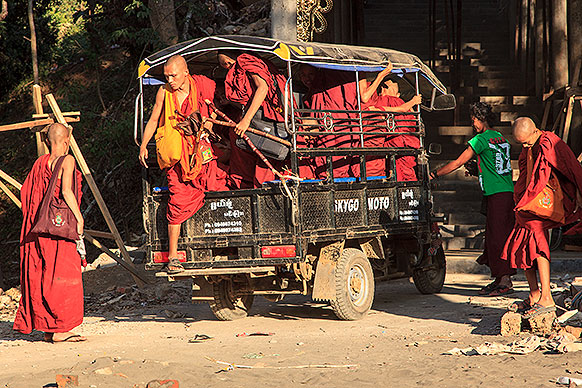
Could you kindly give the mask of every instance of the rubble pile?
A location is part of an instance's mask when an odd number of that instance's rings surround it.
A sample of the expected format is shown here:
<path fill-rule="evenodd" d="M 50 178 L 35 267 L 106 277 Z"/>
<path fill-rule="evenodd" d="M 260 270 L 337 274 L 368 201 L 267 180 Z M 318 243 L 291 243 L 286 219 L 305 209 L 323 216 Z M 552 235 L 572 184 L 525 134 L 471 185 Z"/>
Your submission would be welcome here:
<path fill-rule="evenodd" d="M 140 289 L 135 285 L 127 287 L 113 286 L 109 287 L 105 292 L 98 294 L 89 294 L 85 295 L 85 311 L 88 313 L 119 312 L 124 310 L 131 311 L 141 308 L 151 307 L 156 308 L 163 306 L 188 303 L 190 296 L 190 288 L 187 283 L 179 282 L 174 283 L 162 282 L 148 285 Z"/>
<path fill-rule="evenodd" d="M 14 316 L 15 313 L 18 307 L 19 302 L 21 298 L 21 293 L 19 288 L 12 288 L 6 291 L 0 289 L 0 317 L 7 316 Z"/>
<path fill-rule="evenodd" d="M 204 21 L 198 27 L 207 35 L 246 35 L 267 37 L 270 36 L 270 1 L 266 0 L 260 0 L 239 10 L 234 10 L 222 1 L 216 0 L 210 0 L 205 3 L 208 8 L 209 13 L 212 17 Z"/>

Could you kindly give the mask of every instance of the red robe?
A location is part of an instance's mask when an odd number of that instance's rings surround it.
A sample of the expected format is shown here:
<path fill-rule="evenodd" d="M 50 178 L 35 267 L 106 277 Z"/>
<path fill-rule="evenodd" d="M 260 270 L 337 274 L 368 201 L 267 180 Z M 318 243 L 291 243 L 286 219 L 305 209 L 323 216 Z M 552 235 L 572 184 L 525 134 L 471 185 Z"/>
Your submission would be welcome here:
<path fill-rule="evenodd" d="M 321 69 L 304 99 L 304 103 L 309 109 L 318 110 L 358 110 L 358 99 L 357 86 L 354 74 L 350 72 Z M 316 148 L 340 147 L 345 148 L 358 146 L 359 135 L 327 135 L 323 136 L 312 136 L 311 145 Z M 359 158 L 347 156 L 336 156 L 332 158 L 333 172 L 335 178 L 346 177 L 353 177 L 359 175 Z M 358 121 L 345 121 L 349 118 L 356 119 L 360 116 L 356 114 L 342 113 L 332 113 L 334 124 L 333 131 L 342 132 L 359 131 Z M 315 175 L 319 178 L 327 177 L 327 165 L 325 157 L 315 157 Z M 321 117 L 321 113 L 316 116 Z"/>
<path fill-rule="evenodd" d="M 249 54 L 242 54 L 237 57 L 236 62 L 227 73 L 225 81 L 225 93 L 228 100 L 245 106 L 251 103 L 256 87 L 251 78 L 252 73 L 258 76 L 267 83 L 268 92 L 261 106 L 265 118 L 278 122 L 283 122 L 283 102 L 278 94 L 284 92 L 285 78 L 271 62 Z M 231 175 L 230 182 L 239 182 L 239 188 L 245 188 L 246 182 L 251 181 L 254 187 L 261 187 L 263 182 L 274 180 L 275 176 L 260 158 L 235 146 L 236 134 L 231 135 Z M 271 160 L 270 161 L 277 170 L 281 171 L 284 161 Z M 254 176 L 250 176 L 247 165 L 254 166 Z M 246 167 L 237 166 L 238 161 Z M 233 163 L 236 170 L 232 170 Z"/>
<path fill-rule="evenodd" d="M 20 239 L 20 280 L 22 296 L 14 322 L 14 330 L 27 334 L 34 330 L 53 333 L 67 332 L 80 325 L 83 320 L 83 289 L 81 271 L 81 259 L 76 250 L 75 242 L 59 238 L 45 237 L 29 233 L 36 219 L 37 213 L 52 175 L 48 162 L 50 155 L 47 154 L 39 158 L 34 164 L 21 189 L 23 220 Z M 79 202 L 81 198 L 81 173 L 76 169 L 77 179 L 77 190 Z M 54 195 L 61 195 L 61 180 L 58 179 Z"/>
<path fill-rule="evenodd" d="M 538 141 L 532 148 L 532 152 L 534 161 L 533 172 L 529 185 L 527 185 L 527 149 L 523 148 L 519 158 L 519 168 L 520 174 L 514 189 L 514 196 L 516 205 L 516 223 L 505 245 L 502 255 L 502 259 L 509 260 L 512 268 L 521 268 L 526 269 L 532 267 L 535 259 L 542 256 L 550 260 L 550 252 L 547 237 L 547 229 L 563 226 L 562 224 L 546 219 L 539 218 L 531 213 L 517 210 L 532 200 L 541 192 L 548 182 L 552 171 L 556 172 L 564 195 L 563 205 L 566 216 L 565 224 L 576 222 L 581 218 L 581 211 L 577 209 L 576 199 L 577 191 L 582 191 L 582 167 L 568 146 L 557 136 L 553 133 L 543 131 Z"/>
<path fill-rule="evenodd" d="M 185 181 L 183 178 L 183 170 L 180 162 L 166 170 L 167 181 L 170 194 L 167 207 L 167 217 L 169 224 L 175 225 L 183 223 L 200 209 L 204 203 L 205 191 L 218 191 L 226 189 L 225 182 L 226 174 L 218 167 L 215 156 L 212 161 L 203 164 L 201 170 L 194 179 Z M 198 108 L 203 116 L 208 117 L 209 113 L 208 107 L 204 99 L 214 100 L 215 83 L 208 78 L 200 75 L 192 75 L 196 83 L 198 97 L 197 95 Z M 180 113 L 184 116 L 190 115 L 194 110 L 190 103 L 190 98 L 185 98 L 180 108 Z M 206 146 L 211 146 L 206 140 L 200 140 Z M 183 159 L 186 149 L 183 145 Z"/>
<path fill-rule="evenodd" d="M 414 169 L 416 165 L 416 157 L 412 155 L 408 156 L 403 156 L 395 158 L 395 165 L 397 181 L 416 181 L 417 177 Z M 411 135 L 397 135 L 387 137 L 384 146 L 387 147 L 397 147 L 420 148 L 420 140 L 417 136 Z M 377 103 L 379 106 L 388 107 L 395 107 L 403 105 L 405 103 L 401 98 L 392 96 L 380 96 Z M 414 132 L 418 129 L 409 126 L 413 126 L 417 123 L 414 121 L 397 121 L 395 131 L 400 132 Z M 414 116 L 410 115 L 396 115 L 395 120 L 414 120 Z"/>

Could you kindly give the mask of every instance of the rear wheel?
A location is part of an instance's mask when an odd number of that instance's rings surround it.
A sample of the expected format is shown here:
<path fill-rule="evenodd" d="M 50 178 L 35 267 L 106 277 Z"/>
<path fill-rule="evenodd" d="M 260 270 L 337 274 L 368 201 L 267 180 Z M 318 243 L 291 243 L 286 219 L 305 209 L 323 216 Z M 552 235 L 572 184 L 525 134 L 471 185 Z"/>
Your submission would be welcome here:
<path fill-rule="evenodd" d="M 222 280 L 213 284 L 213 295 L 214 301 L 209 303 L 211 309 L 214 314 L 219 320 L 228 321 L 234 320 L 246 317 L 252 305 L 254 299 L 254 295 L 237 295 L 236 290 L 236 284 L 230 280 Z"/>
<path fill-rule="evenodd" d="M 337 317 L 343 320 L 357 320 L 363 318 L 368 312 L 372 305 L 374 293 L 374 278 L 372 269 L 369 260 L 363 252 L 357 249 L 351 248 L 345 248 L 337 264 L 335 271 L 335 292 L 336 296 L 335 300 L 331 301 L 331 305 Z"/>
<path fill-rule="evenodd" d="M 431 294 L 441 292 L 444 283 L 446 272 L 446 264 L 444 251 L 442 247 L 439 247 L 433 258 L 433 266 L 429 269 L 413 269 L 413 280 L 416 287 L 421 294 Z M 428 254 L 426 250 L 424 254 Z"/>

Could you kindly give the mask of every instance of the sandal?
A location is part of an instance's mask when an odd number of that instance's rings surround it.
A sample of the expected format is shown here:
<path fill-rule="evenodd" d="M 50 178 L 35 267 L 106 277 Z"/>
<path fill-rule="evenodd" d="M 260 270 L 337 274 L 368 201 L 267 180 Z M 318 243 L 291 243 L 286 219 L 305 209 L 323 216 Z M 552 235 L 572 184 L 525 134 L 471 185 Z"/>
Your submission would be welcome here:
<path fill-rule="evenodd" d="M 479 295 L 489 295 L 492 291 L 498 287 L 498 283 L 496 283 L 496 281 L 493 282 L 485 286 L 478 291 Z"/>
<path fill-rule="evenodd" d="M 166 272 L 169 274 L 174 274 L 179 273 L 184 271 L 185 269 L 177 257 L 173 257 L 175 258 L 170 258 L 166 266 L 167 270 Z"/>
<path fill-rule="evenodd" d="M 536 302 L 533 306 L 522 314 L 523 318 L 528 319 L 547 313 L 555 312 L 556 310 L 556 306 L 543 306 Z"/>
<path fill-rule="evenodd" d="M 508 311 L 515 312 L 520 314 L 527 310 L 531 308 L 530 304 L 529 299 L 525 299 L 525 300 L 513 302 L 509 307 L 508 305 Z"/>
<path fill-rule="evenodd" d="M 492 297 L 501 296 L 513 293 L 514 291 L 512 287 L 504 286 L 499 285 L 488 294 L 486 295 Z"/>

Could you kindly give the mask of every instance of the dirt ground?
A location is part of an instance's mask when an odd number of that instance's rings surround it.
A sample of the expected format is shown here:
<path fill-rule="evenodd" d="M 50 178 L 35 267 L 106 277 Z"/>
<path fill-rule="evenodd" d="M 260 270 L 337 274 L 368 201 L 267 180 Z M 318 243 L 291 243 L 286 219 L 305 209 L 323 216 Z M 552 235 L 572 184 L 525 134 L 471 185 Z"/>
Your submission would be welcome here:
<path fill-rule="evenodd" d="M 249 318 L 231 322 L 217 322 L 206 304 L 191 305 L 188 301 L 188 284 L 184 282 L 172 284 L 161 282 L 142 291 L 131 286 L 131 280 L 119 266 L 85 273 L 86 321 L 75 331 L 88 337 L 88 342 L 49 344 L 41 341 L 41 332 L 26 336 L 11 331 L 13 314 L 0 314 L 0 388 L 56 387 L 56 374 L 78 375 L 80 387 L 132 388 L 156 379 L 177 379 L 182 387 L 284 387 L 301 386 L 324 387 L 352 386 L 369 387 L 551 387 L 559 376 L 582 377 L 581 353 L 549 354 L 539 350 L 528 355 L 465 356 L 442 355 L 446 351 L 490 342 L 509 343 L 519 337 L 500 337 L 500 318 L 509 302 L 526 295 L 526 283 L 522 277 L 515 282 L 516 292 L 510 297 L 487 298 L 475 296 L 478 289 L 490 280 L 482 275 L 448 275 L 442 294 L 421 296 L 409 279 L 379 283 L 377 289 L 373 311 L 362 321 L 349 322 L 337 320 L 329 306 L 301 296 L 288 297 L 276 304 L 257 297 Z M 212 339 L 196 343 L 188 342 L 199 334 L 209 335 Z M 228 366 L 215 361 L 254 367 L 228 370 Z M 273 333 L 267 336 L 237 336 L 238 333 Z"/>

